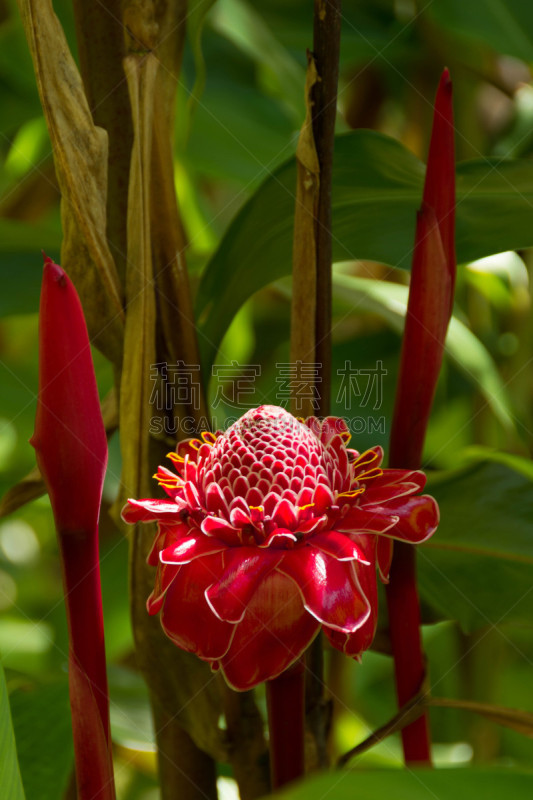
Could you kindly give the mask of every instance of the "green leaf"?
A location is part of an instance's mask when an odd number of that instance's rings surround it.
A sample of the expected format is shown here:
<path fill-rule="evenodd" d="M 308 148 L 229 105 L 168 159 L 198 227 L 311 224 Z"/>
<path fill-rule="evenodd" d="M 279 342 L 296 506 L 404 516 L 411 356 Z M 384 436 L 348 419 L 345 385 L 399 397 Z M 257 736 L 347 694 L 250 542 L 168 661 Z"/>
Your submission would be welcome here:
<path fill-rule="evenodd" d="M 322 800 L 328 796 L 337 800 L 375 800 L 379 798 L 392 798 L 398 800 L 471 800 L 482 796 L 485 800 L 499 800 L 506 796 L 511 796 L 517 800 L 526 800 L 530 795 L 533 772 L 499 769 L 462 769 L 454 768 L 435 770 L 350 770 L 326 773 L 306 780 L 281 793 L 280 797 L 290 800 Z"/>
<path fill-rule="evenodd" d="M 273 94 L 280 97 L 290 110 L 296 125 L 300 125 L 305 115 L 304 90 L 305 82 L 305 69 L 283 46 L 266 23 L 262 15 L 255 10 L 252 5 L 241 0 L 219 0 L 211 17 L 211 24 L 218 32 L 232 42 L 256 64 L 265 83 Z"/>
<path fill-rule="evenodd" d="M 8 800 L 24 800 L 24 794 L 18 761 L 6 683 L 2 666 L 0 662 L 0 784 L 3 796 Z"/>
<path fill-rule="evenodd" d="M 488 45 L 499 53 L 504 53 L 526 61 L 533 61 L 533 6 L 520 0 L 470 0 L 466 3 L 462 0 L 438 0 L 428 5 L 428 13 L 436 23 L 465 39 Z"/>
<path fill-rule="evenodd" d="M 425 166 L 398 142 L 379 133 L 362 130 L 336 137 L 332 197 L 334 261 L 357 259 L 373 260 L 409 269 L 413 244 L 416 213 L 421 201 Z M 296 177 L 295 161 L 291 159 L 270 175 L 235 217 L 203 274 L 197 297 L 197 307 L 204 366 L 208 371 L 224 333 L 236 312 L 248 297 L 272 281 L 290 274 Z M 484 159 L 460 163 L 457 168 L 457 253 L 459 262 L 466 262 L 498 252 L 533 246 L 531 211 L 533 203 L 533 161 Z"/>
<path fill-rule="evenodd" d="M 41 250 L 45 250 L 49 256 L 58 260 L 61 238 L 61 234 L 59 228 L 12 220 L 2 219 L 0 223 L 0 279 L 2 283 L 2 291 L 0 295 L 0 317 L 13 314 L 24 314 L 38 311 L 42 274 L 42 263 Z"/>
<path fill-rule="evenodd" d="M 431 540 L 417 549 L 420 593 L 423 601 L 441 617 L 458 620 L 464 630 L 471 631 L 490 625 L 513 623 L 530 625 L 533 618 L 533 594 L 531 590 L 533 575 L 533 540 L 531 523 L 533 507 L 533 476 L 523 469 L 515 470 L 506 457 L 500 459 L 495 454 L 492 460 L 479 461 L 431 480 L 427 491 L 434 496 L 439 504 L 441 520 L 438 530 Z"/>
<path fill-rule="evenodd" d="M 73 747 L 70 714 L 68 681 L 65 677 L 59 682 L 41 686 L 25 687 L 14 692 L 11 698 L 14 726 L 17 738 L 21 771 L 28 798 L 37 798 L 41 800 L 58 800 L 63 796 L 73 765 Z M 4 795 L 11 800 L 11 795 Z"/>
<path fill-rule="evenodd" d="M 205 87 L 206 77 L 206 66 L 204 56 L 202 50 L 202 33 L 206 17 L 209 11 L 214 4 L 216 0 L 199 0 L 187 10 L 187 34 L 193 53 L 196 72 L 195 82 L 190 97 L 191 110 L 195 107 L 203 93 Z"/>
<path fill-rule="evenodd" d="M 514 425 L 508 398 L 502 380 L 490 355 L 478 338 L 461 322 L 452 316 L 446 340 L 446 353 L 464 374 L 476 385 L 499 420 L 508 429 L 512 429 Z M 403 328 L 408 296 L 408 287 L 387 282 L 356 277 L 344 274 L 336 270 L 334 274 L 333 292 L 337 302 L 351 309 L 355 312 L 359 309 L 372 311 L 386 319 L 393 329 L 401 333 Z"/>

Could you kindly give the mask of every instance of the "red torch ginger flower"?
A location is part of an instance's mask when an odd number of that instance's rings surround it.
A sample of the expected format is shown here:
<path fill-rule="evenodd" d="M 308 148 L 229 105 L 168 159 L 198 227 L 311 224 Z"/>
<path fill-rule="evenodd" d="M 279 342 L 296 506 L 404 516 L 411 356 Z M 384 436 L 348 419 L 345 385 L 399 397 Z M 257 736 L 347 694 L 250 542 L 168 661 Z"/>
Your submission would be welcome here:
<path fill-rule="evenodd" d="M 147 603 L 151 615 L 160 611 L 163 630 L 177 645 L 220 668 L 229 684 L 241 691 L 278 676 L 299 657 L 321 627 L 333 645 L 356 657 L 371 644 L 377 619 L 376 562 L 383 580 L 387 580 L 390 563 L 390 537 L 416 543 L 427 540 L 438 524 L 438 507 L 430 496 L 414 496 L 425 485 L 425 476 L 419 471 L 381 469 L 382 451 L 378 446 L 362 454 L 346 447 L 350 434 L 344 420 L 336 418 L 299 420 L 280 407 L 264 406 L 249 411 L 224 433 L 202 433 L 202 439 L 180 443 L 171 457 L 180 475 L 160 466 L 157 476 L 170 500 L 130 500 L 122 515 L 129 523 L 157 521 L 160 526 L 148 561 L 158 568 L 155 588 Z"/>

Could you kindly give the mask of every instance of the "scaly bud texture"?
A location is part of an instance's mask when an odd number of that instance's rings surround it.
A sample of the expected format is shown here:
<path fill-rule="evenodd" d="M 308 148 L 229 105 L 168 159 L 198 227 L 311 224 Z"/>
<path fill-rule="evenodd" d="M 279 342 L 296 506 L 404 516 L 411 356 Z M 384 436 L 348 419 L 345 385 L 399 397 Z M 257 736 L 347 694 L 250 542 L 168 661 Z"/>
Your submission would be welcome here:
<path fill-rule="evenodd" d="M 377 619 L 376 563 L 383 579 L 388 580 L 390 548 L 381 544 L 393 538 L 418 544 L 431 536 L 438 523 L 438 509 L 432 497 L 417 495 L 426 482 L 420 471 L 381 469 L 382 453 L 378 446 L 362 454 L 345 446 L 351 437 L 344 420 L 336 418 L 298 420 L 280 407 L 264 406 L 249 411 L 225 432 L 202 434 L 203 439 L 180 443 L 170 456 L 179 474 L 160 466 L 157 476 L 169 500 L 130 500 L 122 515 L 128 523 L 159 521 L 158 532 L 149 560 L 157 569 L 156 586 L 147 603 L 151 614 L 161 611 L 162 628 L 177 645 L 220 668 L 229 684 L 239 690 L 249 689 L 263 681 L 275 678 L 296 661 L 321 627 L 334 646 L 357 658 L 372 643 Z"/>
<path fill-rule="evenodd" d="M 107 441 L 102 419 L 87 330 L 80 301 L 73 284 L 63 270 L 45 257 L 39 321 L 39 385 L 35 431 L 31 441 L 36 451 L 37 463 L 45 481 L 50 498 L 58 535 L 69 633 L 69 678 L 78 793 L 80 800 L 96 797 L 106 800 L 114 799 L 109 722 L 109 707 L 105 658 L 98 548 L 98 521 L 103 482 L 107 460 Z"/>

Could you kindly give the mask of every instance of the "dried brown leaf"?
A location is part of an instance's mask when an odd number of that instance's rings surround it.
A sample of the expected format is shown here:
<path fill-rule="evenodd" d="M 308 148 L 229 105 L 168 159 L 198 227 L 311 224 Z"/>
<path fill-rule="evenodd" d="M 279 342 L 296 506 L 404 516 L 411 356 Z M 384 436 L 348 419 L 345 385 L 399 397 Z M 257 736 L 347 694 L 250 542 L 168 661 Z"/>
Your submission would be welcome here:
<path fill-rule="evenodd" d="M 39 93 L 52 144 L 56 171 L 62 198 L 63 245 L 61 259 L 63 266 L 74 282 L 82 301 L 91 338 L 107 357 L 119 366 L 121 357 L 123 313 L 119 280 L 106 237 L 107 151 L 107 133 L 94 125 L 78 70 L 70 52 L 61 26 L 53 11 L 51 0 L 18 0 L 20 10 L 33 61 Z"/>
<path fill-rule="evenodd" d="M 126 279 L 126 317 L 123 360 L 120 391 L 120 420 L 122 463 L 122 490 L 119 497 L 120 504 L 128 497 L 146 496 L 150 489 L 149 429 L 151 412 L 150 397 L 150 369 L 156 360 L 155 337 L 156 313 L 150 238 L 150 165 L 151 157 L 153 102 L 158 62 L 153 53 L 145 56 L 129 55 L 124 61 L 133 116 L 134 142 L 132 154 L 128 199 L 128 259 Z"/>

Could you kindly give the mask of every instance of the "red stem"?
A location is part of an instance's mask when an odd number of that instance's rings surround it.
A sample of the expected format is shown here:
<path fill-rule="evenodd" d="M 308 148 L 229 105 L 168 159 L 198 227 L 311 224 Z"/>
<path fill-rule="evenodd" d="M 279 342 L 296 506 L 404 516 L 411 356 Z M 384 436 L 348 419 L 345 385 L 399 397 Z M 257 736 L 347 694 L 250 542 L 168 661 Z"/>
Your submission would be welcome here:
<path fill-rule="evenodd" d="M 86 674 L 93 692 L 108 745 L 110 744 L 110 729 L 108 703 L 108 689 L 105 656 L 104 631 L 99 562 L 98 530 L 88 533 L 59 532 L 58 536 L 60 551 L 70 647 L 73 655 Z"/>
<path fill-rule="evenodd" d="M 93 531 L 58 532 L 69 638 L 69 688 L 71 703 L 77 790 L 79 800 L 115 800 L 108 692 L 105 655 L 103 617 L 99 563 L 98 533 L 97 529 Z"/>
<path fill-rule="evenodd" d="M 417 694 L 423 681 L 425 669 L 420 632 L 420 614 L 419 601 L 416 583 L 416 554 L 414 546 L 400 542 L 395 542 L 393 559 L 390 576 L 390 582 L 386 588 L 391 642 L 395 663 L 395 675 L 398 703 L 401 707 Z M 424 712 L 419 718 L 402 730 L 402 740 L 405 762 L 431 765 L 431 740 L 428 713 Z"/>
<path fill-rule="evenodd" d="M 299 659 L 298 662 L 278 677 L 266 683 L 270 744 L 271 774 L 272 788 L 277 789 L 303 776 L 305 767 L 304 752 L 304 697 L 305 679 L 303 659 Z"/>
<path fill-rule="evenodd" d="M 390 443 L 390 467 L 418 469 L 421 464 L 425 436 L 441 365 L 447 328 L 452 311 L 455 279 L 455 185 L 452 87 L 448 71 L 444 69 L 437 92 L 422 206 L 418 215 L 410 288 Z M 391 641 L 395 664 L 395 676 L 399 706 L 405 705 L 420 690 L 425 671 L 420 632 L 420 612 L 416 581 L 416 556 L 412 545 L 396 543 L 389 584 L 386 589 Z M 413 723 L 401 730 L 405 762 L 431 764 L 429 717 L 427 711 Z"/>

